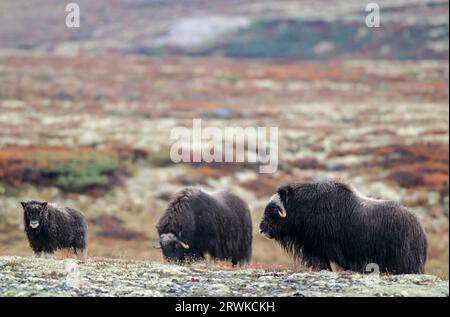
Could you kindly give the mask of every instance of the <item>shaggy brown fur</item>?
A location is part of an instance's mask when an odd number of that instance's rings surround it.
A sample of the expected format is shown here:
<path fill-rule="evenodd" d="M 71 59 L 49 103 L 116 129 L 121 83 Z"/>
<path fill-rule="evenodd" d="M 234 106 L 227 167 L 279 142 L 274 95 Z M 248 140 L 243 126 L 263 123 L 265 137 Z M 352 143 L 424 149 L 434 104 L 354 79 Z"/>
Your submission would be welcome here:
<path fill-rule="evenodd" d="M 418 220 L 408 208 L 391 201 L 373 199 L 362 196 L 350 186 L 337 181 L 325 180 L 325 181 L 293 183 L 280 187 L 266 207 L 260 226 L 261 233 L 279 242 L 284 249 L 291 253 L 305 265 L 318 269 L 340 268 L 354 271 L 365 272 L 369 265 L 375 263 L 381 272 L 396 274 L 423 273 L 427 252 L 427 242 L 425 233 Z"/>
<path fill-rule="evenodd" d="M 248 207 L 245 202 L 235 195 L 226 191 L 209 194 L 199 189 L 190 187 L 183 190 L 176 194 L 170 203 L 165 213 L 159 221 L 157 228 L 160 238 L 161 248 L 166 259 L 180 262 L 203 259 L 207 253 L 213 258 L 223 260 L 229 260 L 234 264 L 249 262 L 251 255 L 252 231 L 251 219 Z"/>
<path fill-rule="evenodd" d="M 85 259 L 87 255 L 87 233 L 88 227 L 86 219 L 82 213 L 72 208 L 58 206 L 45 202 L 30 201 L 26 202 L 21 202 L 24 212 L 24 223 L 25 231 L 31 247 L 38 257 L 42 252 L 47 253 L 52 253 L 58 249 L 71 248 L 75 253 L 82 252 Z"/>

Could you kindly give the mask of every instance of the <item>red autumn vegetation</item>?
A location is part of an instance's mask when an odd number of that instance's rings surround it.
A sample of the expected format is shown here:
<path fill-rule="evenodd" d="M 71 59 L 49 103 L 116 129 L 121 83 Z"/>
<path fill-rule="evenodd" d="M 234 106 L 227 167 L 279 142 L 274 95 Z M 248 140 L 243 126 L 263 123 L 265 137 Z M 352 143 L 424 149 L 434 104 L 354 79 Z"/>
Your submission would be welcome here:
<path fill-rule="evenodd" d="M 390 146 L 377 149 L 375 153 L 386 158 L 381 165 L 390 170 L 388 178 L 394 180 L 401 186 L 406 188 L 420 186 L 425 186 L 431 189 L 436 190 L 443 194 L 448 193 L 449 179 L 449 145 L 444 143 L 438 144 L 418 144 L 407 146 Z"/>

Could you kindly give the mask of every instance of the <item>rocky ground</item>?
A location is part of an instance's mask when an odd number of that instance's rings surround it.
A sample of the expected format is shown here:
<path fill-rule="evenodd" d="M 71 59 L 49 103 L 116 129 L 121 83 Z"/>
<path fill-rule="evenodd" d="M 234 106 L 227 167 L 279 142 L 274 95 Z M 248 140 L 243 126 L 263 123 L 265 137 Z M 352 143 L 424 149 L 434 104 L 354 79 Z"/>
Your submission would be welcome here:
<path fill-rule="evenodd" d="M 71 259 L 59 260 L 51 259 L 2 256 L 0 260 L 0 296 L 237 296 L 241 297 L 258 296 L 449 296 L 449 283 L 434 276 L 426 275 L 380 276 L 326 272 L 300 272 L 253 269 L 229 269 L 219 268 L 213 265 L 185 266 L 169 265 L 153 262 L 137 262 L 99 259 L 81 263 Z"/>

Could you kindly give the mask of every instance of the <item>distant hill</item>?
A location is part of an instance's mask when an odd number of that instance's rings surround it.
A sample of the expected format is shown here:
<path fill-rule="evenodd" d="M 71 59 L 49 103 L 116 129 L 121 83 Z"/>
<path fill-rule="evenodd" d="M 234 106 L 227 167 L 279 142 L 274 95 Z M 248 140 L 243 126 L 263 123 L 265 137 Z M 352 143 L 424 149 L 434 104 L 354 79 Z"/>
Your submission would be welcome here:
<path fill-rule="evenodd" d="M 449 5 L 447 0 L 420 0 L 378 1 L 381 9 L 381 28 L 368 28 L 365 24 L 365 4 L 358 0 L 280 0 L 276 1 L 200 0 L 151 0 L 129 1 L 112 0 L 107 2 L 82 0 L 77 1 L 81 9 L 81 28 L 71 30 L 65 26 L 65 4 L 55 0 L 42 0 L 38 7 L 25 0 L 5 0 L 0 3 L 1 20 L 0 37 L 0 52 L 17 51 L 73 55 L 81 52 L 97 54 L 112 52 L 153 55 L 222 55 L 233 58 L 329 59 L 347 57 L 378 59 L 448 59 L 449 46 L 448 21 Z"/>
<path fill-rule="evenodd" d="M 448 25 L 443 23 L 432 25 L 423 24 L 413 25 L 404 25 L 396 23 L 385 24 L 382 28 L 370 29 L 360 22 L 340 20 L 336 21 L 291 19 L 269 19 L 255 22 L 249 27 L 241 30 L 224 42 L 208 43 L 200 47 L 187 47 L 170 45 L 138 49 L 135 52 L 153 55 L 173 54 L 205 55 L 218 53 L 231 58 L 270 58 L 293 59 L 330 59 L 340 57 L 357 57 L 375 59 L 397 59 L 402 60 L 409 59 L 444 59 L 448 57 Z"/>

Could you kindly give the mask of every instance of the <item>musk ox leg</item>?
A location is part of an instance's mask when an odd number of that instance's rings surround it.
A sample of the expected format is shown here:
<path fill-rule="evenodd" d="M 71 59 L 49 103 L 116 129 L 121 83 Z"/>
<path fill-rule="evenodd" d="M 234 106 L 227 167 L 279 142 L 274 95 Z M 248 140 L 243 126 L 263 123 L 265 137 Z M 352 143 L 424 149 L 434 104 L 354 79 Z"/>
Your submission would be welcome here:
<path fill-rule="evenodd" d="M 344 269 L 336 263 L 331 261 L 330 262 L 330 266 L 332 271 L 335 272 L 344 271 Z"/>
<path fill-rule="evenodd" d="M 87 259 L 87 247 L 82 249 L 76 248 L 72 249 L 74 250 L 74 254 L 79 258 L 81 258 L 82 261 L 86 261 Z"/>
<path fill-rule="evenodd" d="M 88 248 L 83 248 L 85 249 L 76 249 L 76 251 L 77 257 L 81 259 L 81 261 L 85 262 L 87 259 L 87 254 L 88 256 L 87 249 Z"/>
<path fill-rule="evenodd" d="M 238 266 L 242 267 L 247 265 L 250 262 L 248 258 L 233 258 L 231 259 L 232 265 L 233 267 Z"/>
<path fill-rule="evenodd" d="M 88 253 L 88 252 L 87 248 L 86 248 L 82 250 L 82 257 L 83 261 L 87 261 Z"/>
<path fill-rule="evenodd" d="M 214 260 L 212 256 L 208 253 L 206 253 L 204 257 L 205 259 L 206 266 L 209 267 L 214 265 Z"/>
<path fill-rule="evenodd" d="M 44 251 L 41 247 L 37 246 L 33 246 L 33 244 L 31 247 L 33 251 L 34 255 L 34 257 L 38 258 L 42 257 L 42 255 Z"/>
<path fill-rule="evenodd" d="M 44 258 L 48 259 L 53 257 L 53 252 L 44 252 Z"/>
<path fill-rule="evenodd" d="M 81 259 L 84 261 L 88 260 L 87 259 L 87 245 L 86 240 L 87 236 L 85 232 L 84 234 L 76 238 L 74 242 L 72 244 L 72 246 L 71 246 L 76 256 L 79 258 L 78 254 L 81 254 Z"/>
<path fill-rule="evenodd" d="M 327 258 L 321 257 L 315 255 L 310 252 L 303 250 L 302 255 L 301 262 L 304 266 L 314 268 L 312 269 L 319 270 L 331 270 L 330 263 L 330 262 Z"/>

